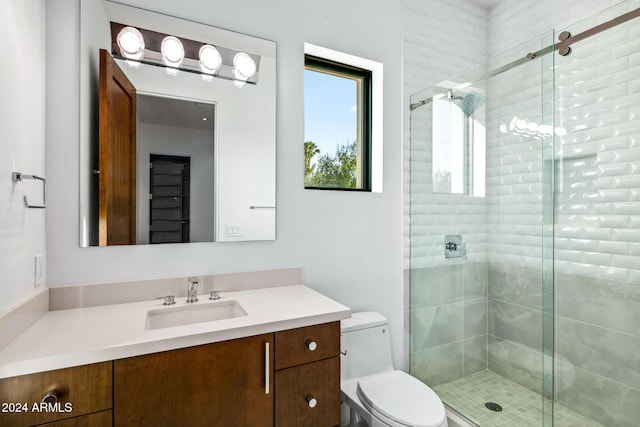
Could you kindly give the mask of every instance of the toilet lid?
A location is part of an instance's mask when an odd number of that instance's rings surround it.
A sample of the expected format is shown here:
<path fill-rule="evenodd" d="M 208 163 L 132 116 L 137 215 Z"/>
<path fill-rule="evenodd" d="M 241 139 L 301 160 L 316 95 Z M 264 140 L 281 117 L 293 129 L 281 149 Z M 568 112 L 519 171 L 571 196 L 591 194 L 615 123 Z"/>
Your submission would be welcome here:
<path fill-rule="evenodd" d="M 416 427 L 440 427 L 445 419 L 444 405 L 434 391 L 417 379 L 401 371 L 396 370 L 364 378 L 359 381 L 357 392 L 362 402 L 368 409 L 400 424 Z"/>

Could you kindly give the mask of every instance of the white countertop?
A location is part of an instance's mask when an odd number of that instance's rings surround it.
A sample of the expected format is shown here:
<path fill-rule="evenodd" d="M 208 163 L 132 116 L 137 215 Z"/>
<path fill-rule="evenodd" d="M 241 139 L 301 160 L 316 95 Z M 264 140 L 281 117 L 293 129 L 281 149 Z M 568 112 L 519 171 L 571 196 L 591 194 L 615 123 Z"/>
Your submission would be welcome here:
<path fill-rule="evenodd" d="M 233 292 L 222 292 L 220 301 L 236 300 L 248 314 L 240 317 L 146 331 L 145 324 L 148 309 L 163 309 L 162 300 L 157 300 L 55 311 L 51 311 L 0 351 L 0 378 L 8 377 L 105 361 L 204 344 L 340 320 L 349 317 L 351 309 L 303 285 L 294 285 Z M 200 295 L 197 305 L 214 304 L 218 301 L 210 301 L 207 295 Z M 176 304 L 167 308 L 187 305 L 184 298 L 176 298 Z"/>

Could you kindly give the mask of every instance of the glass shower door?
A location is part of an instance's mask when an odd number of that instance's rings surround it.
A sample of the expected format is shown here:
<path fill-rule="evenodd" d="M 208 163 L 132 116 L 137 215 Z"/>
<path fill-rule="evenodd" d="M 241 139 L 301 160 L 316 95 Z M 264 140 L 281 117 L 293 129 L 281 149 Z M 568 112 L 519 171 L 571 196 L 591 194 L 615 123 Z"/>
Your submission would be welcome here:
<path fill-rule="evenodd" d="M 626 427 L 640 426 L 640 17 L 629 21 L 573 44 L 571 55 L 556 57 L 557 124 L 567 132 L 557 138 L 556 161 L 555 268 L 556 292 L 556 397 L 558 402 L 605 426 Z M 625 2 L 569 29 L 574 35 L 640 8 L 640 0 Z M 556 426 L 564 425 L 556 416 Z"/>
<path fill-rule="evenodd" d="M 432 387 L 448 406 L 482 426 L 546 426 L 552 423 L 553 349 L 553 137 L 556 131 L 553 121 L 553 57 L 544 48 L 552 44 L 552 34 L 509 51 L 472 70 L 412 96 L 411 101 L 411 240 L 410 372 Z"/>

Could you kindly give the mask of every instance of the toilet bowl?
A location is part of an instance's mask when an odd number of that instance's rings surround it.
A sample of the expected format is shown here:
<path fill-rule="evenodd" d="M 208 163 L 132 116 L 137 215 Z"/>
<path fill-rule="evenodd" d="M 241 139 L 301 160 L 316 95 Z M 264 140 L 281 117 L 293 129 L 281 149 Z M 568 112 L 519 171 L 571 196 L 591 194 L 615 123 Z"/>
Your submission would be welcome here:
<path fill-rule="evenodd" d="M 354 312 L 351 318 L 341 321 L 341 388 L 343 400 L 350 409 L 349 426 L 362 426 L 364 422 L 371 427 L 447 427 L 447 421 L 443 403 L 432 389 L 414 377 L 402 371 L 394 369 L 391 358 L 391 350 L 387 319 L 377 312 Z"/>

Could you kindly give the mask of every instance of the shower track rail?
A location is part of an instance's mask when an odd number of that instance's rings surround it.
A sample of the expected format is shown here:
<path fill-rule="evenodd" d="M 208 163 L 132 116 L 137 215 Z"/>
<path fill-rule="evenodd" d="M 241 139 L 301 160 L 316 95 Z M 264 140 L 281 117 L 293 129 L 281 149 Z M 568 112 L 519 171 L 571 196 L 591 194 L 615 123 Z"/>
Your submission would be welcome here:
<path fill-rule="evenodd" d="M 536 58 L 558 50 L 558 54 L 562 56 L 568 56 L 572 51 L 570 45 L 627 22 L 640 16 L 640 8 L 637 8 L 573 36 L 567 31 L 563 31 L 559 36 L 559 42 L 541 49 L 535 52 L 530 52 L 525 56 L 495 69 L 481 76 L 474 81 L 469 83 L 473 84 L 491 77 L 493 77 L 532 60 Z M 432 102 L 433 98 L 427 98 L 410 104 L 410 110 L 416 109 Z"/>

